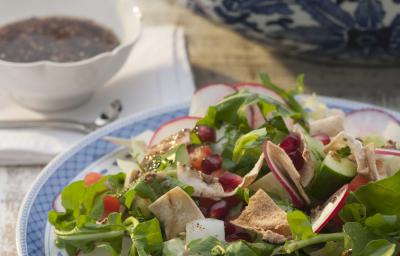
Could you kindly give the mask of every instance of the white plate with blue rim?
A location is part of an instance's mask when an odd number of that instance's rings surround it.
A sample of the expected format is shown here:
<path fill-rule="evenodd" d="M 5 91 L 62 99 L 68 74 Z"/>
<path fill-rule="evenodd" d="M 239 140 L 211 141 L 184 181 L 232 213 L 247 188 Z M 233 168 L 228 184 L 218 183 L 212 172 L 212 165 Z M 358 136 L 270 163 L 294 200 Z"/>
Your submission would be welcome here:
<path fill-rule="evenodd" d="M 54 255 L 60 256 L 67 255 L 65 251 L 56 247 L 55 242 L 54 232 L 47 220 L 47 212 L 52 209 L 57 202 L 58 197 L 63 188 L 74 180 L 82 179 L 87 172 L 93 171 L 108 174 L 118 171 L 115 160 L 126 155 L 126 151 L 102 139 L 104 136 L 111 136 L 124 138 L 128 138 L 136 136 L 148 130 L 153 131 L 162 124 L 170 120 L 178 117 L 187 115 L 188 111 L 188 104 L 182 104 L 137 114 L 115 122 L 89 135 L 80 141 L 64 153 L 55 158 L 42 172 L 38 177 L 27 194 L 23 202 L 19 213 L 16 234 L 16 238 L 18 255 L 23 256 L 31 256 Z M 362 108 L 376 108 L 385 110 L 400 120 L 400 113 L 375 106 L 358 102 L 326 97 L 318 97 L 330 107 L 339 108 L 346 112 L 350 112 Z"/>

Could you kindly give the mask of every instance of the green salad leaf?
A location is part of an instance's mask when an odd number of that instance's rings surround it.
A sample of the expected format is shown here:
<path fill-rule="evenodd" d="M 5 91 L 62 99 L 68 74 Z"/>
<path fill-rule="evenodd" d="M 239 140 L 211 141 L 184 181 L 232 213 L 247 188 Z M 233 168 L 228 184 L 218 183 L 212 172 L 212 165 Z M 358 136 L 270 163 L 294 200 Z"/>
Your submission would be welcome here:
<path fill-rule="evenodd" d="M 287 215 L 288 222 L 292 233 L 293 238 L 296 240 L 302 240 L 310 238 L 315 236 L 317 235 L 313 232 L 311 224 L 309 218 L 302 212 L 298 210 L 293 210 L 295 211 L 288 212 Z"/>
<path fill-rule="evenodd" d="M 371 182 L 358 188 L 354 193 L 355 197 L 365 206 L 369 214 L 374 213 L 379 213 L 387 215 L 396 215 L 400 216 L 400 190 L 399 186 L 400 182 L 400 172 L 398 172 L 392 176 L 375 182 Z"/>
<path fill-rule="evenodd" d="M 147 221 L 139 223 L 128 229 L 133 243 L 130 251 L 130 255 L 144 256 L 161 254 L 163 247 L 163 239 L 159 222 L 156 218 Z M 134 253 L 137 252 L 137 254 Z"/>

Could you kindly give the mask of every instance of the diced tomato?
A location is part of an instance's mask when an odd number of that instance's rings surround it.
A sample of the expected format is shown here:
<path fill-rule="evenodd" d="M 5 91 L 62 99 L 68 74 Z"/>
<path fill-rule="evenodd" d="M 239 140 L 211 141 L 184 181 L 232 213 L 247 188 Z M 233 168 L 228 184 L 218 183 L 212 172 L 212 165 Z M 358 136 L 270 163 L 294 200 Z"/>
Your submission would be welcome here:
<path fill-rule="evenodd" d="M 202 146 L 195 148 L 191 154 L 190 152 L 190 157 L 191 165 L 194 169 L 201 170 L 203 160 L 208 156 L 212 154 L 212 150 L 211 147 L 207 146 Z"/>
<path fill-rule="evenodd" d="M 103 198 L 103 202 L 104 208 L 103 216 L 106 217 L 111 213 L 114 212 L 118 212 L 120 211 L 120 207 L 121 205 L 119 199 L 113 196 L 109 195 L 105 195 Z"/>
<path fill-rule="evenodd" d="M 358 187 L 359 187 L 368 183 L 369 181 L 368 179 L 361 175 L 357 175 L 349 184 L 349 189 L 350 191 L 354 191 L 358 189 Z"/>
<path fill-rule="evenodd" d="M 89 172 L 89 173 L 85 175 L 84 179 L 84 183 L 86 186 L 90 186 L 97 182 L 98 181 L 102 178 L 102 175 L 98 173 L 94 172 Z"/>

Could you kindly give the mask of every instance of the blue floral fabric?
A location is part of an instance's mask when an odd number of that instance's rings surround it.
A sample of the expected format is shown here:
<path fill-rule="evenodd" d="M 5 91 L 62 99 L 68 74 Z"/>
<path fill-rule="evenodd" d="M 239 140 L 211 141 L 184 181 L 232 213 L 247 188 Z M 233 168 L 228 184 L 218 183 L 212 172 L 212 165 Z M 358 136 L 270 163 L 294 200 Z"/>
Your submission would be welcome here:
<path fill-rule="evenodd" d="M 287 43 L 296 48 L 297 52 L 311 56 L 349 59 L 353 58 L 361 60 L 390 61 L 396 60 L 400 54 L 400 5 L 398 14 L 387 18 L 383 3 L 391 2 L 388 6 L 393 5 L 398 7 L 400 0 L 210 0 L 213 4 L 213 12 L 225 23 L 246 34 L 268 42 Z M 299 18 L 312 20 L 306 24 L 299 22 Z"/>

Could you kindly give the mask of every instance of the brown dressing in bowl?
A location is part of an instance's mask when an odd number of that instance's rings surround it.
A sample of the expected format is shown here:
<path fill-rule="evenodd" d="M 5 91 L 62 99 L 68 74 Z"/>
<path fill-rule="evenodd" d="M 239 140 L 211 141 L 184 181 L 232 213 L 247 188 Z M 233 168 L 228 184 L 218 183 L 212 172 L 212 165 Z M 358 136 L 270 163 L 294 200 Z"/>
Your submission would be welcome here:
<path fill-rule="evenodd" d="M 121 43 L 113 32 L 113 31 L 90 20 L 65 17 L 47 17 L 43 18 L 31 18 L 19 21 L 0 27 L 0 60 L 12 62 L 33 62 L 45 60 L 56 62 L 74 62 L 90 58 L 104 52 L 111 51 Z"/>

